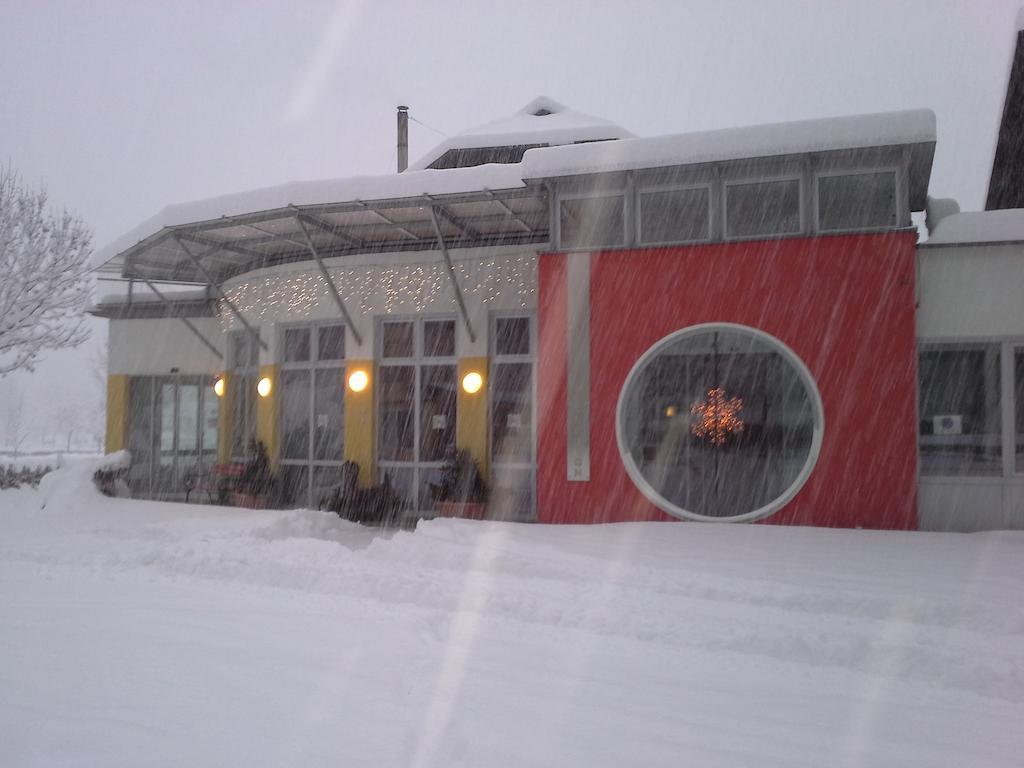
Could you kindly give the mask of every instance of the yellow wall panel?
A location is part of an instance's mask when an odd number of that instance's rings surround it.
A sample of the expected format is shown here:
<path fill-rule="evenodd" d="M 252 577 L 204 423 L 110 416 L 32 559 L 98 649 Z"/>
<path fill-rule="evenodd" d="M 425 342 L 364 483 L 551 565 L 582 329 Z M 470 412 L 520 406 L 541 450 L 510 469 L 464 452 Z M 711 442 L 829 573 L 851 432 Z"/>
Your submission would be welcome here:
<path fill-rule="evenodd" d="M 257 397 L 257 437 L 265 446 L 272 464 L 276 468 L 279 460 L 280 408 L 280 389 L 279 370 L 277 365 L 264 365 L 259 368 L 259 378 L 269 378 L 271 382 L 271 392 L 265 397 Z"/>
<path fill-rule="evenodd" d="M 375 373 L 373 360 L 349 360 L 346 365 L 344 407 L 345 431 L 344 457 L 346 461 L 354 461 L 360 466 L 359 483 L 361 487 L 369 487 L 375 483 L 374 401 Z M 361 392 L 353 392 L 348 385 L 349 376 L 357 370 L 365 371 L 369 378 L 368 386 Z"/>
<path fill-rule="evenodd" d="M 111 453 L 128 448 L 129 375 L 109 375 L 107 379 L 106 430 L 105 448 L 107 453 Z"/>
<path fill-rule="evenodd" d="M 456 435 L 456 444 L 458 448 L 467 450 L 478 462 L 482 473 L 486 477 L 488 469 L 488 359 L 484 357 L 469 357 L 458 360 L 458 389 Z M 483 385 L 478 392 L 470 394 L 463 389 L 462 381 L 466 374 L 475 371 L 483 377 Z"/>

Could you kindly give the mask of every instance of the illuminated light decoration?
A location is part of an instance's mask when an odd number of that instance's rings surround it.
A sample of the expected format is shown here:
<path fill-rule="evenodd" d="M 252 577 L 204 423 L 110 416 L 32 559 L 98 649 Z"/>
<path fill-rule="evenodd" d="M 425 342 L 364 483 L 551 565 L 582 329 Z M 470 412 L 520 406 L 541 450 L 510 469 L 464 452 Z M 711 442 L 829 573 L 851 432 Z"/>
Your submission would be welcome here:
<path fill-rule="evenodd" d="M 480 373 L 474 371 L 466 374 L 462 380 L 462 386 L 465 391 L 470 394 L 475 394 L 483 387 L 483 378 Z"/>
<path fill-rule="evenodd" d="M 368 385 L 369 381 L 369 377 L 366 371 L 361 369 L 359 369 L 352 372 L 348 379 L 348 385 L 351 391 L 358 393 L 364 391 Z"/>
<path fill-rule="evenodd" d="M 677 407 L 674 405 L 668 405 L 665 410 L 665 416 L 669 418 L 673 418 L 677 415 L 678 411 Z"/>
<path fill-rule="evenodd" d="M 223 377 L 218 377 L 213 384 L 213 388 L 214 392 L 217 397 L 222 397 L 225 392 L 225 381 Z"/>
<path fill-rule="evenodd" d="M 438 261 L 420 263 L 340 268 L 328 268 L 343 300 L 365 317 L 376 313 L 453 311 L 457 308 L 444 264 Z M 232 282 L 224 287 L 225 294 L 248 321 L 258 324 L 300 319 L 333 317 L 336 307 L 319 271 L 313 267 Z M 464 294 L 474 296 L 485 305 L 502 298 L 514 298 L 521 308 L 528 309 L 533 303 L 537 288 L 537 257 L 531 253 L 504 257 L 493 257 L 475 261 L 455 261 L 454 268 Z M 220 320 L 225 331 L 237 330 L 242 325 L 220 300 Z"/>
<path fill-rule="evenodd" d="M 691 424 L 691 431 L 694 436 L 701 438 L 708 438 L 713 445 L 722 446 L 730 436 L 743 431 L 744 423 L 738 415 L 743 408 L 743 400 L 735 397 L 729 398 L 723 389 L 716 387 L 708 391 L 706 399 L 691 404 L 690 413 L 698 418 Z"/>
<path fill-rule="evenodd" d="M 262 397 L 266 397 L 272 392 L 272 386 L 271 379 L 267 377 L 262 377 L 257 384 L 257 392 Z"/>

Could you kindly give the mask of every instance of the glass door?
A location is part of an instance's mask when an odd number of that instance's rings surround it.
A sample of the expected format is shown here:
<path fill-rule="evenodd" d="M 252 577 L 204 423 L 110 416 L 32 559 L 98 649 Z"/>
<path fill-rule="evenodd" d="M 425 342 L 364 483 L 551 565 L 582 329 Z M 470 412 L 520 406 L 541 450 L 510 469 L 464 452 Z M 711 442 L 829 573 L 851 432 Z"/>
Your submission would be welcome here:
<path fill-rule="evenodd" d="M 219 402 L 204 377 L 171 376 L 167 377 L 137 377 L 132 379 L 130 386 L 129 448 L 132 455 L 132 463 L 129 473 L 129 484 L 136 497 L 184 498 L 201 483 L 202 476 L 216 460 Z"/>
<path fill-rule="evenodd" d="M 490 421 L 491 491 L 489 517 L 505 520 L 530 521 L 535 520 L 535 496 L 536 474 L 534 394 L 535 389 L 534 332 L 532 319 L 529 315 L 495 316 L 491 324 Z"/>
<path fill-rule="evenodd" d="M 378 472 L 381 483 L 386 478 L 393 488 L 406 499 L 409 509 L 424 513 L 433 512 L 432 485 L 438 484 L 444 461 L 455 447 L 457 367 L 455 357 L 455 322 L 452 318 L 386 321 L 381 322 L 378 400 Z"/>

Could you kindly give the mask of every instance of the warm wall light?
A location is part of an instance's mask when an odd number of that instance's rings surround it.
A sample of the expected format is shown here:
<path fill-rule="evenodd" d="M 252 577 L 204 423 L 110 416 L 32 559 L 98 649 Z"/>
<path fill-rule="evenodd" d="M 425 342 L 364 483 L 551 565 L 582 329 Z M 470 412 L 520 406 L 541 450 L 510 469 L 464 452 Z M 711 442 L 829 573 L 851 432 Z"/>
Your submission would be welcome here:
<path fill-rule="evenodd" d="M 465 391 L 470 394 L 475 394 L 480 390 L 483 384 L 483 379 L 480 373 L 474 371 L 466 374 L 462 380 L 462 386 Z"/>
<path fill-rule="evenodd" d="M 224 377 L 221 376 L 216 379 L 213 385 L 213 389 L 217 397 L 222 397 L 225 392 L 225 382 Z"/>
<path fill-rule="evenodd" d="M 257 384 L 257 392 L 262 397 L 266 397 L 270 394 L 272 387 L 271 379 L 267 377 L 262 377 Z"/>
<path fill-rule="evenodd" d="M 358 393 L 364 391 L 368 385 L 369 379 L 367 372 L 361 369 L 357 369 L 350 374 L 348 380 L 348 385 L 351 391 Z"/>

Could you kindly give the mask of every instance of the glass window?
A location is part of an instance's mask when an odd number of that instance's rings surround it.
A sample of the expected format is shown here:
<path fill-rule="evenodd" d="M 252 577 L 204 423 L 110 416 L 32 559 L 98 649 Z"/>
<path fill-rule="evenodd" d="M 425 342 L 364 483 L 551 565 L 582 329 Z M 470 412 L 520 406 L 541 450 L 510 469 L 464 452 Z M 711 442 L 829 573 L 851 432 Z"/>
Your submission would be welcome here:
<path fill-rule="evenodd" d="M 492 365 L 491 380 L 491 420 L 492 456 L 494 461 L 515 461 L 528 463 L 532 462 L 532 427 L 533 423 L 532 406 L 532 362 L 518 363 L 496 363 Z"/>
<path fill-rule="evenodd" d="M 207 388 L 203 401 L 203 432 L 202 441 L 203 451 L 208 454 L 215 454 L 218 446 L 218 431 L 220 399 L 213 393 L 212 388 Z"/>
<path fill-rule="evenodd" d="M 710 235 L 709 210 L 710 190 L 705 188 L 644 192 L 640 196 L 640 240 L 644 243 L 664 243 L 708 240 Z"/>
<path fill-rule="evenodd" d="M 921 474 L 926 475 L 1002 475 L 1000 384 L 1000 344 L 986 344 L 960 344 L 922 345 L 919 357 L 919 418 Z"/>
<path fill-rule="evenodd" d="M 412 357 L 414 353 L 414 323 L 410 321 L 396 322 L 392 321 L 382 323 L 382 356 L 386 358 L 405 357 Z"/>
<path fill-rule="evenodd" d="M 457 373 L 454 365 L 426 365 L 421 368 L 420 447 L 419 460 L 427 462 L 445 461 L 449 451 L 454 448 L 455 442 L 456 401 L 457 397 L 456 385 Z"/>
<path fill-rule="evenodd" d="M 618 246 L 624 244 L 624 197 L 620 195 L 566 199 L 561 199 L 560 204 L 560 245 L 567 248 L 579 247 Z"/>
<path fill-rule="evenodd" d="M 320 368 L 314 371 L 315 380 L 314 405 L 315 403 L 313 459 L 318 460 L 343 461 L 344 411 L 344 370 L 339 368 Z"/>
<path fill-rule="evenodd" d="M 247 331 L 240 331 L 231 333 L 230 340 L 230 366 L 234 369 L 242 369 L 256 367 L 258 363 L 258 343 L 253 335 Z"/>
<path fill-rule="evenodd" d="M 281 402 L 282 427 L 283 431 L 281 456 L 285 459 L 308 459 L 309 454 L 310 388 L 310 370 L 283 370 L 281 374 L 282 389 Z"/>
<path fill-rule="evenodd" d="M 318 336 L 317 359 L 321 361 L 336 360 L 342 360 L 345 356 L 345 325 L 332 325 L 318 327 Z"/>
<path fill-rule="evenodd" d="M 258 378 L 255 374 L 231 373 L 228 378 L 229 399 L 232 406 L 232 457 L 241 458 L 247 456 L 250 441 L 256 436 L 256 387 Z"/>
<path fill-rule="evenodd" d="M 511 318 L 497 318 L 495 322 L 495 354 L 500 356 L 505 355 L 529 355 L 531 351 L 530 319 L 526 317 L 515 317 Z"/>
<path fill-rule="evenodd" d="M 174 451 L 175 407 L 174 387 L 173 383 L 163 383 L 160 389 L 160 450 L 165 453 Z"/>
<path fill-rule="evenodd" d="M 731 326 L 679 331 L 653 347 L 626 383 L 618 415 L 621 438 L 620 449 L 629 474 L 649 499 L 667 512 L 679 517 L 720 518 L 761 517 L 776 511 L 797 492 L 813 466 L 821 438 L 821 405 L 809 373 L 791 353 L 767 335 Z"/>
<path fill-rule="evenodd" d="M 822 176 L 818 178 L 818 221 L 820 230 L 839 230 L 897 226 L 895 173 L 891 171 L 884 172 Z"/>
<path fill-rule="evenodd" d="M 310 328 L 287 328 L 284 333 L 284 351 L 283 358 L 285 362 L 295 362 L 308 361 L 310 358 Z"/>
<path fill-rule="evenodd" d="M 282 465 L 280 469 L 280 485 L 279 492 L 281 506 L 288 507 L 305 505 L 308 491 L 309 471 L 307 465 Z"/>
<path fill-rule="evenodd" d="M 199 386 L 195 384 L 180 384 L 178 395 L 179 399 L 178 410 L 178 451 L 196 451 L 199 446 Z"/>
<path fill-rule="evenodd" d="M 730 184 L 726 186 L 727 232 L 728 237 L 747 237 L 800 232 L 800 182 L 796 179 L 736 184 Z"/>
<path fill-rule="evenodd" d="M 1014 354 L 1015 408 L 1015 472 L 1024 474 L 1024 349 L 1018 348 Z"/>
<path fill-rule="evenodd" d="M 415 459 L 415 446 L 414 413 L 416 368 L 410 365 L 382 366 L 379 371 L 379 402 L 380 424 L 379 447 L 381 460 L 404 461 L 411 461 Z"/>
<path fill-rule="evenodd" d="M 423 322 L 424 346 L 424 357 L 453 357 L 455 353 L 455 320 L 431 320 Z"/>

